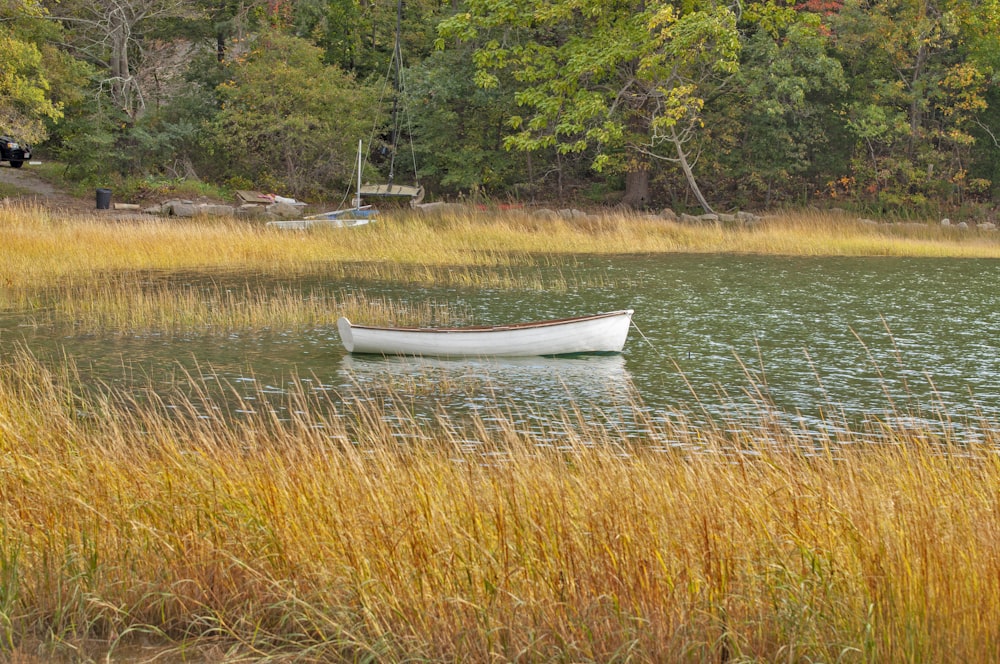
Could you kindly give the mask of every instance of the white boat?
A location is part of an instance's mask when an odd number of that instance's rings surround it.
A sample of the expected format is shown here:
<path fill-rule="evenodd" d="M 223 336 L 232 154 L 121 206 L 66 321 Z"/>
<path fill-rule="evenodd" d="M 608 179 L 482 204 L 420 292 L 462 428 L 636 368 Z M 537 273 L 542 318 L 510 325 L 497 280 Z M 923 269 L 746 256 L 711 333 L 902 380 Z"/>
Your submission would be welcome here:
<path fill-rule="evenodd" d="M 319 227 L 344 228 L 349 228 L 368 224 L 370 220 L 362 219 L 340 219 L 332 218 L 330 219 L 312 219 L 286 220 L 267 222 L 266 226 L 270 228 L 282 230 L 307 230 Z"/>
<path fill-rule="evenodd" d="M 418 206 L 424 199 L 424 188 L 419 185 L 412 186 L 389 184 L 367 184 L 359 188 L 361 198 L 368 200 L 375 199 L 386 201 L 395 201 L 397 206 L 407 205 L 412 208 Z"/>
<path fill-rule="evenodd" d="M 283 230 L 305 230 L 320 226 L 346 228 L 365 225 L 374 220 L 378 213 L 371 205 L 361 206 L 362 196 L 361 176 L 362 168 L 362 143 L 359 139 L 357 157 L 357 187 L 353 208 L 338 210 L 304 217 L 300 219 L 286 220 L 267 222 L 266 227 Z"/>
<path fill-rule="evenodd" d="M 618 353 L 622 351 L 628 334 L 633 310 L 629 309 L 600 314 L 553 320 L 502 325 L 455 328 L 421 328 L 381 327 L 352 324 L 345 316 L 338 319 L 338 330 L 347 352 L 388 355 L 412 355 L 446 357 L 490 356 L 511 357 L 589 353 Z"/>

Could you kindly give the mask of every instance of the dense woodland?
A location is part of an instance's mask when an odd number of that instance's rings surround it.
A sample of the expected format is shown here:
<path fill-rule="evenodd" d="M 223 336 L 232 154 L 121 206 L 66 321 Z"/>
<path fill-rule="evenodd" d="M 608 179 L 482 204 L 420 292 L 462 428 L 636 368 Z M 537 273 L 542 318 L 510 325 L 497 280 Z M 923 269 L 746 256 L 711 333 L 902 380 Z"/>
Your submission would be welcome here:
<path fill-rule="evenodd" d="M 302 198 L 331 200 L 350 188 L 359 139 L 365 140 L 366 180 L 424 184 L 431 199 L 483 198 L 495 201 L 562 200 L 684 210 L 758 209 L 780 205 L 840 205 L 885 212 L 989 214 L 1000 195 L 1000 0 L 733 0 L 405 0 L 101 0 L 0 0 L 0 131 L 32 143 L 37 151 L 66 165 L 66 175 L 85 182 L 199 180 L 232 189 L 258 189 Z"/>

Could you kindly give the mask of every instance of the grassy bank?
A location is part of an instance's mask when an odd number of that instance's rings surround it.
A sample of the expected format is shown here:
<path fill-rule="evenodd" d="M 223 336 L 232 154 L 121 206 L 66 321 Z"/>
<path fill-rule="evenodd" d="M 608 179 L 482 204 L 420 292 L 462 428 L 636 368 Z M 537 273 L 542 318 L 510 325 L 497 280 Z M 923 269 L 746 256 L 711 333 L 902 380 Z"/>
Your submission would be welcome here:
<path fill-rule="evenodd" d="M 211 417 L 212 398 L 113 394 L 83 398 L 69 370 L 54 374 L 23 354 L 0 367 L 0 648 L 29 663 L 41 640 L 46 656 L 128 652 L 139 645 L 221 661 L 269 657 L 299 661 L 894 661 L 989 662 L 1000 652 L 1000 576 L 997 429 L 988 425 L 982 443 L 959 447 L 922 432 L 881 429 L 878 444 L 851 444 L 851 434 L 819 446 L 767 417 L 722 429 L 650 422 L 650 440 L 624 446 L 612 431 L 567 420 L 571 434 L 558 449 L 519 429 L 503 404 L 488 416 L 509 422 L 490 433 L 480 423 L 443 422 L 435 431 L 390 427 L 374 406 L 338 405 L 305 389 L 288 395 L 288 420 L 269 412 Z"/>
<path fill-rule="evenodd" d="M 469 213 L 430 218 L 415 216 L 387 217 L 375 224 L 355 229 L 319 229 L 303 233 L 271 230 L 259 225 L 233 221 L 158 221 L 146 223 L 117 223 L 88 218 L 59 219 L 44 210 L 7 207 L 0 210 L 0 286 L 30 286 L 59 283 L 98 274 L 139 270 L 196 270 L 203 269 L 258 270 L 276 274 L 328 269 L 331 264 L 366 262 L 369 275 L 395 279 L 402 274 L 412 280 L 445 278 L 433 266 L 457 268 L 455 279 L 476 282 L 476 267 L 534 264 L 543 255 L 584 253 L 681 252 L 722 252 L 809 255 L 858 255 L 1000 257 L 999 235 L 927 225 L 870 225 L 822 214 L 791 214 L 746 227 L 684 225 L 651 218 L 621 215 L 594 221 L 544 220 L 522 214 Z"/>
<path fill-rule="evenodd" d="M 558 291 L 576 288 L 617 288 L 598 275 L 581 276 L 572 270 L 572 256 L 580 254 L 710 252 L 814 255 L 1000 257 L 1000 235 L 925 225 L 874 226 L 823 214 L 790 214 L 750 226 L 684 225 L 651 218 L 621 215 L 580 221 L 539 219 L 521 213 L 448 215 L 439 217 L 388 216 L 376 224 L 354 229 L 318 229 L 307 232 L 274 231 L 257 224 L 233 221 L 181 221 L 117 222 L 91 217 L 60 218 L 38 208 L 0 207 L 0 309 L 36 310 L 39 323 L 67 324 L 86 332 L 162 333 L 263 328 L 301 329 L 329 324 L 341 315 L 374 323 L 474 322 L 438 306 L 433 315 L 386 302 L 368 301 L 363 294 L 330 294 L 293 286 L 296 277 L 318 277 L 341 281 L 379 281 L 403 284 Z M 202 284 L 213 275 L 242 274 L 246 284 L 234 289 L 212 284 L 194 287 L 184 280 L 163 277 L 193 273 Z M 254 282 L 254 274 L 290 283 L 280 290 Z M 564 270 L 544 270 L 555 262 Z"/>

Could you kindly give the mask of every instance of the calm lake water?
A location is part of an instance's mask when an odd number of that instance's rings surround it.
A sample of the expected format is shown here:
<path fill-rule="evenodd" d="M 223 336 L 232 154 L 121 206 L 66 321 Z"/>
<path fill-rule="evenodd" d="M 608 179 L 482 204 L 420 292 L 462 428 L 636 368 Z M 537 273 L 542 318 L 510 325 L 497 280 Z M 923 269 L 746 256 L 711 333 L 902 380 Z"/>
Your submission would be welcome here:
<path fill-rule="evenodd" d="M 48 363 L 61 364 L 65 355 L 75 360 L 85 377 L 129 389 L 168 387 L 180 381 L 229 383 L 252 400 L 271 394 L 278 397 L 296 380 L 337 400 L 374 400 L 403 406 L 416 417 L 429 419 L 437 408 L 457 416 L 486 412 L 495 403 L 514 404 L 527 426 L 542 425 L 573 405 L 587 418 L 612 424 L 634 435 L 640 419 L 673 417 L 677 413 L 721 421 L 772 408 L 785 420 L 820 429 L 830 426 L 831 413 L 846 422 L 910 418 L 966 429 L 968 421 L 1000 421 L 1000 294 L 1000 261 L 983 260 L 867 258 L 805 258 L 682 255 L 575 258 L 524 271 L 545 277 L 563 275 L 571 286 L 551 291 L 405 287 L 375 282 L 312 281 L 302 286 L 416 303 L 429 300 L 465 311 L 480 324 L 544 319 L 634 307 L 634 326 L 622 355 L 551 359 L 546 358 L 445 360 L 346 356 L 334 326 L 295 333 L 256 330 L 229 335 L 158 336 L 82 335 L 65 327 L 27 326 L 32 312 L 0 313 L 0 353 L 22 344 Z M 213 285 L 230 279 L 238 290 L 241 278 L 211 276 Z"/>

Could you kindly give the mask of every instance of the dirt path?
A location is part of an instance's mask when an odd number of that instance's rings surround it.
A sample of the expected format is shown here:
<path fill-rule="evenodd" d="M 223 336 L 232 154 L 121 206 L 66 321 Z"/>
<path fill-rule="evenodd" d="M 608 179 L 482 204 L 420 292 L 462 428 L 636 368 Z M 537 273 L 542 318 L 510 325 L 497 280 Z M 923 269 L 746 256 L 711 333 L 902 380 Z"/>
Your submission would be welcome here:
<path fill-rule="evenodd" d="M 55 210 L 61 210 L 82 213 L 96 212 L 96 200 L 76 197 L 44 180 L 36 173 L 32 171 L 31 164 L 26 164 L 20 169 L 11 168 L 7 163 L 1 163 L 0 168 L 0 182 L 16 189 L 17 193 L 12 196 L 8 196 L 8 200 L 39 205 Z"/>

